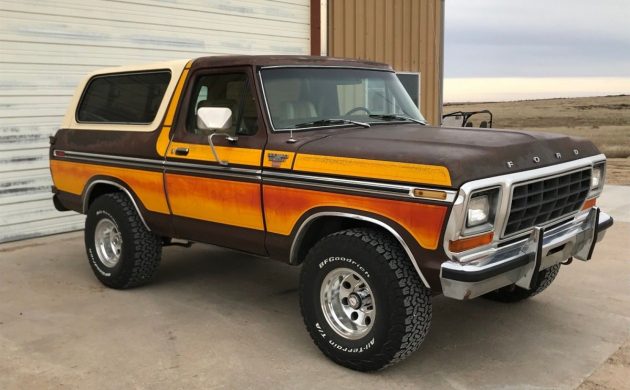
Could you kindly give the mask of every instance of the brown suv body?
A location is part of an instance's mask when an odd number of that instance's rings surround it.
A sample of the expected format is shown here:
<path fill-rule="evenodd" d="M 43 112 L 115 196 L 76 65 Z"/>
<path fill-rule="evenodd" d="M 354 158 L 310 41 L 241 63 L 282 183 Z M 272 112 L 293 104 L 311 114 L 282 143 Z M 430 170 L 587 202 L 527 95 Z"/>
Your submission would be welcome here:
<path fill-rule="evenodd" d="M 129 196 L 147 229 L 157 236 L 219 245 L 299 265 L 319 239 L 343 229 L 373 227 L 392 236 L 404 250 L 423 284 L 435 294 L 448 287 L 454 290 L 448 295 L 460 299 L 472 298 L 509 282 L 479 287 L 489 278 L 499 277 L 497 271 L 483 277 L 484 263 L 472 272 L 465 257 L 487 247 L 495 251 L 519 239 L 536 241 L 531 228 L 511 236 L 498 228 L 507 228 L 513 184 L 584 171 L 590 186 L 591 168 L 606 161 L 590 141 L 561 135 L 507 130 L 433 127 L 407 121 L 372 123 L 370 128 L 344 124 L 286 131 L 274 129 L 260 70 L 301 67 L 392 71 L 389 66 L 372 62 L 314 57 L 256 56 L 209 57 L 151 67 L 147 71 L 169 70 L 171 78 L 154 122 L 142 124 L 142 132 L 127 124 L 80 121 L 78 108 L 91 81 L 100 76 L 140 72 L 139 68 L 98 72 L 81 85 L 62 127 L 53 138 L 50 155 L 56 207 L 86 213 L 98 197 L 118 190 Z M 242 74 L 254 104 L 240 111 L 249 111 L 250 130 L 236 139 L 213 138 L 219 162 L 212 153 L 207 134 L 188 131 L 192 111 L 201 105 L 194 85 L 206 75 Z M 466 205 L 477 184 L 493 178 L 488 185 L 499 188 L 504 213 L 496 212 L 497 230 L 489 237 L 481 237 L 479 243 L 471 243 L 479 234 L 464 234 L 462 226 Z M 569 207 L 533 224 L 549 230 L 567 222 L 584 221 L 584 229 L 592 229 L 590 240 L 578 244 L 589 247 L 588 259 L 598 237 L 611 222 L 593 205 L 597 194 L 581 188 Z M 521 262 L 521 274 L 527 272 L 527 263 L 539 271 L 550 255 L 537 254 Z M 445 280 L 445 263 L 450 263 L 454 281 Z M 572 251 L 559 250 L 568 257 L 577 255 L 578 248 Z"/>

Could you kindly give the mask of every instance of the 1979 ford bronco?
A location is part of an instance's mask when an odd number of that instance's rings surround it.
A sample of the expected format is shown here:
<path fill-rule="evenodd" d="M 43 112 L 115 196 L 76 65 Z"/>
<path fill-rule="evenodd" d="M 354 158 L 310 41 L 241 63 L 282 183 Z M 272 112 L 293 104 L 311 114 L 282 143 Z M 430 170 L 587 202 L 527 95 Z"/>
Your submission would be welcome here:
<path fill-rule="evenodd" d="M 104 285 L 122 290 L 149 282 L 156 272 L 163 246 L 185 241 L 214 244 L 302 266 L 299 288 L 303 320 L 316 345 L 333 361 L 355 370 L 376 370 L 402 360 L 419 347 L 429 330 L 432 294 L 463 300 L 481 296 L 504 302 L 515 302 L 538 294 L 551 284 L 563 264 L 592 258 L 593 249 L 613 220 L 595 205 L 604 183 L 606 158 L 587 140 L 545 133 L 486 129 L 429 127 L 389 66 L 373 62 L 317 57 L 275 56 L 224 56 L 103 70 L 89 76 L 78 88 L 60 130 L 51 138 L 50 165 L 54 183 L 54 202 L 58 210 L 72 210 L 86 214 L 85 243 L 89 265 Z"/>

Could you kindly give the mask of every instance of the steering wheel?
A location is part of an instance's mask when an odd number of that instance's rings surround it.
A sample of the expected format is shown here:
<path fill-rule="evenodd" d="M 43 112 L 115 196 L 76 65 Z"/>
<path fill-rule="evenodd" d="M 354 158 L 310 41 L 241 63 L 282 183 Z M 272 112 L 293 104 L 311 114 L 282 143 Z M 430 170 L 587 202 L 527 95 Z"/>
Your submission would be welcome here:
<path fill-rule="evenodd" d="M 367 108 L 362 106 L 357 106 L 359 107 L 356 107 L 347 112 L 345 115 L 351 115 L 355 113 L 355 112 L 362 111 L 366 112 L 369 115 L 371 115 L 371 113 Z"/>

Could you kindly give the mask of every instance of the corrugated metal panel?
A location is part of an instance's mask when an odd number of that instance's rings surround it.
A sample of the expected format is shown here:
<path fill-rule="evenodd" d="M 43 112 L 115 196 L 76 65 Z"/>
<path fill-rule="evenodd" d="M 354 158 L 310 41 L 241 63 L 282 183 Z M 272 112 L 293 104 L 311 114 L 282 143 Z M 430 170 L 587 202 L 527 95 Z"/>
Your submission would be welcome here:
<path fill-rule="evenodd" d="M 328 29 L 328 52 L 331 56 L 358 58 L 390 63 L 397 72 L 421 72 L 421 110 L 431 123 L 439 124 L 440 106 L 440 73 L 443 0 L 329 0 Z"/>
<path fill-rule="evenodd" d="M 54 1 L 29 0 L 11 1 L 0 0 L 0 242 L 83 228 L 83 215 L 56 212 L 52 206 L 50 190 L 51 182 L 48 167 L 48 136 L 53 134 L 59 126 L 77 82 L 88 72 L 101 67 L 221 54 L 308 54 L 310 49 L 310 0 L 138 0 L 116 1 L 97 0 L 85 1 L 58 0 Z"/>

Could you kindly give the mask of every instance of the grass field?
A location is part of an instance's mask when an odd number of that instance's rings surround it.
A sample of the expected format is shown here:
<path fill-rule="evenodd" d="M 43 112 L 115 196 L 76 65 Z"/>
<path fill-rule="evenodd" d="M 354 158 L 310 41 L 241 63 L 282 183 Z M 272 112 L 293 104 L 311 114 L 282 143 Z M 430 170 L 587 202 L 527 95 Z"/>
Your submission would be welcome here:
<path fill-rule="evenodd" d="M 607 183 L 630 185 L 630 95 L 577 98 L 568 98 L 486 103 L 446 103 L 444 109 L 444 113 L 456 111 L 473 111 L 485 109 L 492 111 L 494 118 L 493 127 L 509 129 L 526 129 L 536 131 L 555 132 L 588 138 L 594 142 L 603 153 L 609 158 L 607 176 Z"/>

